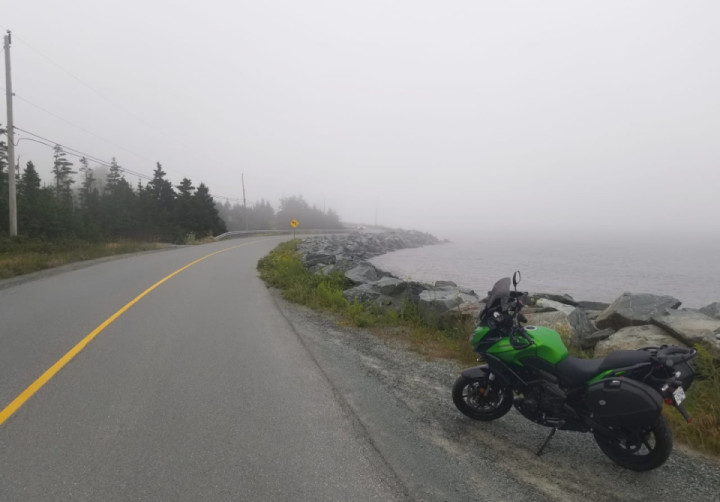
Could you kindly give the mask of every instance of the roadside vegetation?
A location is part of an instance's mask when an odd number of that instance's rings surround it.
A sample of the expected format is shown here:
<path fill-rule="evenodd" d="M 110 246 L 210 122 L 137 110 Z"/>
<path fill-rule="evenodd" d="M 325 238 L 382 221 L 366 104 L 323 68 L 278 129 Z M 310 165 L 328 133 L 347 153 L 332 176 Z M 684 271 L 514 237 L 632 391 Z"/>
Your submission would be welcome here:
<path fill-rule="evenodd" d="M 338 272 L 326 276 L 315 274 L 305 268 L 296 249 L 296 241 L 290 241 L 280 245 L 257 263 L 260 276 L 268 285 L 279 289 L 285 299 L 321 311 L 334 314 L 342 324 L 365 328 L 382 338 L 401 345 L 431 358 L 446 358 L 468 365 L 475 362 L 475 357 L 468 344 L 468 337 L 474 326 L 469 324 L 450 326 L 430 326 L 422 320 L 414 304 L 405 304 L 399 311 L 383 309 L 375 305 L 348 301 L 342 294 L 347 284 L 345 277 Z M 665 415 L 671 423 L 676 441 L 702 452 L 720 456 L 720 361 L 703 348 L 698 346 L 699 354 L 696 364 L 697 375 L 685 403 L 686 408 L 693 418 L 692 424 L 688 425 L 676 410 L 665 407 Z M 587 353 L 570 348 L 575 357 L 588 357 Z"/>
<path fill-rule="evenodd" d="M 95 243 L 77 240 L 59 241 L 48 241 L 37 239 L 28 239 L 24 238 L 10 239 L 0 239 L 0 280 L 60 266 L 71 263 L 122 254 L 158 249 L 168 246 L 167 244 L 124 241 Z"/>

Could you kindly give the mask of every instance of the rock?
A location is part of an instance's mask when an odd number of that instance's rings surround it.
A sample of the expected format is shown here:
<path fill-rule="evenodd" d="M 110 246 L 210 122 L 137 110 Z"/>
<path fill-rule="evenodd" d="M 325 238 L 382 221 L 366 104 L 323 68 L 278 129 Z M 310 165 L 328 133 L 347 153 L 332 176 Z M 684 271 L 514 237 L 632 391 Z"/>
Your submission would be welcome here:
<path fill-rule="evenodd" d="M 578 307 L 586 311 L 602 311 L 608 308 L 611 304 L 603 302 L 585 301 L 579 301 L 577 304 Z"/>
<path fill-rule="evenodd" d="M 617 299 L 604 311 L 595 320 L 597 327 L 600 329 L 608 328 L 619 329 L 630 326 L 637 326 L 647 324 L 653 316 L 663 315 L 669 309 L 677 309 L 682 303 L 675 298 L 668 296 L 661 296 L 650 294 L 641 294 L 625 293 Z"/>
<path fill-rule="evenodd" d="M 431 324 L 437 323 L 439 319 L 450 311 L 465 303 L 479 303 L 477 297 L 473 297 L 462 292 L 457 289 L 431 289 L 420 292 L 418 299 L 419 315 L 427 322 Z"/>
<path fill-rule="evenodd" d="M 456 283 L 452 281 L 436 281 L 434 285 L 434 288 L 439 289 L 456 288 L 458 287 Z"/>
<path fill-rule="evenodd" d="M 581 339 L 588 336 L 597 331 L 596 327 L 592 324 L 587 315 L 584 311 L 576 307 L 568 316 L 568 322 L 573 328 L 577 336 Z"/>
<path fill-rule="evenodd" d="M 699 309 L 700 312 L 708 316 L 713 318 L 720 319 L 720 302 L 715 302 Z"/>
<path fill-rule="evenodd" d="M 336 258 L 334 254 L 328 253 L 322 253 L 309 253 L 304 256 L 303 262 L 306 267 L 312 267 L 316 265 L 331 265 L 336 262 Z"/>
<path fill-rule="evenodd" d="M 379 291 L 371 284 L 362 284 L 343 291 L 343 296 L 350 302 L 356 301 L 362 303 L 377 300 L 381 295 Z"/>
<path fill-rule="evenodd" d="M 544 298 L 539 298 L 536 302 L 537 306 L 545 308 L 550 308 L 568 315 L 574 311 L 576 307 L 567 304 Z"/>
<path fill-rule="evenodd" d="M 477 321 L 480 313 L 485 305 L 480 303 L 465 302 L 438 317 L 437 323 L 438 327 L 446 327 L 459 328 L 468 333 L 477 325 Z"/>
<path fill-rule="evenodd" d="M 298 245 L 297 250 L 303 258 L 303 262 L 309 267 L 319 263 L 332 264 L 331 257 L 335 256 L 337 260 L 341 259 L 353 262 L 365 260 L 398 249 L 418 247 L 426 245 L 440 244 L 439 240 L 430 234 L 414 231 L 396 230 L 387 232 L 370 234 L 363 234 L 356 232 L 348 234 L 337 234 L 305 237 Z"/>
<path fill-rule="evenodd" d="M 564 294 L 539 293 L 531 294 L 531 299 L 536 302 L 541 299 L 545 299 L 571 306 L 575 307 L 579 305 L 570 295 Z"/>
<path fill-rule="evenodd" d="M 703 314 L 690 311 L 670 311 L 666 314 L 653 317 L 652 322 L 662 328 L 687 345 L 691 345 L 697 343 L 701 343 L 719 352 L 720 352 L 720 341 L 717 336 L 720 332 L 720 319 L 716 319 Z"/>
<path fill-rule="evenodd" d="M 588 335 L 581 336 L 577 337 L 579 338 L 580 347 L 584 350 L 592 349 L 600 342 L 607 339 L 613 335 L 617 331 L 607 328 L 602 330 L 596 331 Z"/>
<path fill-rule="evenodd" d="M 345 277 L 355 284 L 359 284 L 376 282 L 382 277 L 382 273 L 372 265 L 366 262 L 362 262 L 346 272 L 345 273 Z"/>
<path fill-rule="evenodd" d="M 389 277 L 383 277 L 374 284 L 375 288 L 382 294 L 388 296 L 396 296 L 401 294 L 408 289 L 408 283 L 397 278 L 387 276 Z"/>
<path fill-rule="evenodd" d="M 657 326 L 651 325 L 643 325 L 622 328 L 606 340 L 598 342 L 595 348 L 594 357 L 603 357 L 615 350 L 633 350 L 651 346 L 668 345 L 679 345 L 678 341 L 676 340 L 662 329 Z"/>
<path fill-rule="evenodd" d="M 524 314 L 529 315 L 540 313 L 555 312 L 557 312 L 557 310 L 553 308 L 547 307 L 525 307 L 522 311 Z"/>
<path fill-rule="evenodd" d="M 583 310 L 590 321 L 595 321 L 597 318 L 602 312 L 603 311 L 593 310 Z"/>

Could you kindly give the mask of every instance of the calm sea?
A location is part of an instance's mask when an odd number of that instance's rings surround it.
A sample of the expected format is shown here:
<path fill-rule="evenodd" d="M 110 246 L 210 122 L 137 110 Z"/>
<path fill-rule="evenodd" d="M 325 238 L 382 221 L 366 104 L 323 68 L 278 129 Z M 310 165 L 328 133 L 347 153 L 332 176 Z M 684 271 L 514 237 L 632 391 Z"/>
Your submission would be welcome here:
<path fill-rule="evenodd" d="M 489 290 L 497 279 L 511 275 L 516 269 L 522 272 L 521 290 L 533 292 L 568 293 L 575 299 L 610 302 L 626 291 L 670 295 L 682 301 L 684 307 L 698 308 L 720 300 L 720 241 L 703 241 L 650 239 L 597 241 L 586 240 L 575 242 L 571 240 L 526 238 L 528 239 L 467 239 L 439 245 L 397 251 L 372 259 L 373 264 L 404 279 L 431 282 L 438 280 L 451 280 L 462 286 L 472 288 L 482 297 Z"/>

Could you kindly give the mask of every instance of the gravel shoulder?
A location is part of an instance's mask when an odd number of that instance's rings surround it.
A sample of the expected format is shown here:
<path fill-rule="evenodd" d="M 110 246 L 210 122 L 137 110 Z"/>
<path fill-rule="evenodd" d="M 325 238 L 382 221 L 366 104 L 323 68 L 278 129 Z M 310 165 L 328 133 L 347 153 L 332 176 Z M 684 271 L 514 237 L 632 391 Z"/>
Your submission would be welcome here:
<path fill-rule="evenodd" d="M 646 473 L 637 473 L 618 467 L 602 454 L 590 434 L 558 431 L 540 458 L 534 455 L 551 429 L 531 423 L 513 409 L 505 417 L 490 423 L 476 422 L 460 414 L 453 405 L 450 392 L 452 384 L 462 368 L 450 361 L 431 361 L 377 337 L 365 330 L 340 326 L 333 317 L 285 301 L 273 292 L 278 307 L 331 384 L 338 400 L 356 427 L 357 431 L 377 452 L 410 499 L 421 501 L 507 500 L 560 501 L 642 501 L 653 500 L 720 501 L 720 462 L 676 446 L 668 462 L 660 468 Z"/>

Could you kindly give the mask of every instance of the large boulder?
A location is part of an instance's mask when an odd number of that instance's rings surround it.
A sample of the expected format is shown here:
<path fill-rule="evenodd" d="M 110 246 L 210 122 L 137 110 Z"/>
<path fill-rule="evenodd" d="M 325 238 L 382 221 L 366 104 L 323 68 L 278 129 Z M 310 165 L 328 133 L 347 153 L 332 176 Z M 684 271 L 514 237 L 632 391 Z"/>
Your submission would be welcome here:
<path fill-rule="evenodd" d="M 312 267 L 316 265 L 330 265 L 335 263 L 336 259 L 335 254 L 326 252 L 312 252 L 304 255 L 303 262 L 306 267 Z"/>
<path fill-rule="evenodd" d="M 681 345 L 676 340 L 662 329 L 657 326 L 651 325 L 642 325 L 622 328 L 607 339 L 599 342 L 595 345 L 594 357 L 603 357 L 615 350 L 633 350 L 651 346 L 670 345 Z"/>
<path fill-rule="evenodd" d="M 615 330 L 608 328 L 596 331 L 592 333 L 578 336 L 580 346 L 583 350 L 587 350 L 592 349 L 600 342 L 609 338 L 615 333 Z"/>
<path fill-rule="evenodd" d="M 381 296 L 381 293 L 371 284 L 361 284 L 343 291 L 343 295 L 348 301 L 352 302 L 356 301 L 360 303 L 364 303 L 378 300 Z"/>
<path fill-rule="evenodd" d="M 386 296 L 398 296 L 405 292 L 408 288 L 408 283 L 397 278 L 388 276 L 387 277 L 383 277 L 374 283 L 375 288 L 382 294 Z"/>
<path fill-rule="evenodd" d="M 699 309 L 700 312 L 708 316 L 713 318 L 720 319 L 720 302 L 715 302 Z"/>
<path fill-rule="evenodd" d="M 574 306 L 556 301 L 544 298 L 537 298 L 536 305 L 542 308 L 550 308 L 568 315 L 577 309 Z"/>
<path fill-rule="evenodd" d="M 578 306 L 578 302 L 575 301 L 570 295 L 566 294 L 539 293 L 538 293 L 531 294 L 531 299 L 537 303 L 538 300 L 545 299 L 571 306 L 576 307 Z"/>
<path fill-rule="evenodd" d="M 578 301 L 578 307 L 586 311 L 602 311 L 608 308 L 610 305 L 609 303 L 592 301 Z"/>
<path fill-rule="evenodd" d="M 381 272 L 372 265 L 366 262 L 362 262 L 345 272 L 345 277 L 353 283 L 355 284 L 372 283 L 378 281 L 384 274 Z"/>
<path fill-rule="evenodd" d="M 716 319 L 699 312 L 687 311 L 670 311 L 663 315 L 654 316 L 651 321 L 673 335 L 674 337 L 688 345 L 697 343 L 701 343 L 720 352 L 720 319 Z"/>
<path fill-rule="evenodd" d="M 682 305 L 680 301 L 670 296 L 661 296 L 650 294 L 641 294 L 625 293 L 617 299 L 604 311 L 595 319 L 596 326 L 600 329 L 609 328 L 618 330 L 630 326 L 638 326 L 648 324 L 654 316 L 663 315 L 670 309 L 675 309 Z"/>
<path fill-rule="evenodd" d="M 464 303 L 479 303 L 477 296 L 465 293 L 457 288 L 447 287 L 443 287 L 438 289 L 428 289 L 421 292 L 418 297 L 417 303 L 420 316 L 427 322 L 431 324 L 437 324 L 441 318 Z"/>
<path fill-rule="evenodd" d="M 587 315 L 583 310 L 577 308 L 568 314 L 568 322 L 573 328 L 575 332 L 580 339 L 587 337 L 598 330 L 589 319 Z"/>

